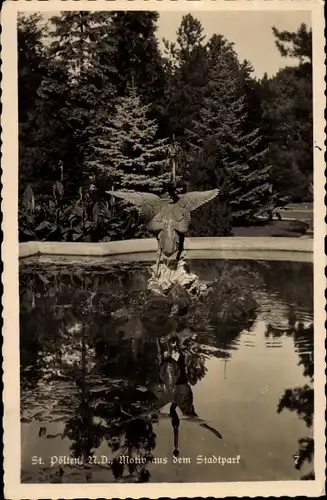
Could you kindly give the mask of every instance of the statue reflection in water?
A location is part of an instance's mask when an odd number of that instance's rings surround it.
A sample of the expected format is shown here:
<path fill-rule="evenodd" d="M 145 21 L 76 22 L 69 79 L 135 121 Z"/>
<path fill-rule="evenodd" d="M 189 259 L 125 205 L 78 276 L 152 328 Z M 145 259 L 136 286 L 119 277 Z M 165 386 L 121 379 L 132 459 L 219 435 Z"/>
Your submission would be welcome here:
<path fill-rule="evenodd" d="M 160 374 L 161 382 L 157 386 L 156 395 L 161 402 L 171 403 L 169 414 L 173 429 L 174 456 L 179 456 L 179 433 L 180 419 L 177 412 L 178 408 L 185 419 L 193 422 L 210 431 L 221 440 L 223 436 L 215 429 L 202 420 L 195 411 L 193 393 L 191 386 L 188 381 L 185 354 L 178 336 L 173 334 L 169 339 L 159 354 L 160 364 Z"/>

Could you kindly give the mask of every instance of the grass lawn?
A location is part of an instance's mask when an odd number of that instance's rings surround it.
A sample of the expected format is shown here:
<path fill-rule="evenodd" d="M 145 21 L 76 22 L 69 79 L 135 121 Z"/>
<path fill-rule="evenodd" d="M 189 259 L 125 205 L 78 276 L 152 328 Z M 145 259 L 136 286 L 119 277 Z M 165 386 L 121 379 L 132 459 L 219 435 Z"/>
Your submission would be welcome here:
<path fill-rule="evenodd" d="M 302 203 L 292 203 L 287 206 L 290 210 L 294 209 L 295 210 L 306 210 L 313 211 L 313 203 L 311 202 L 306 202 Z"/>
<path fill-rule="evenodd" d="M 299 237 L 305 234 L 309 236 L 313 236 L 313 203 L 296 203 L 290 204 L 284 210 L 280 210 L 282 221 L 275 219 L 272 221 L 259 225 L 248 227 L 237 227 L 233 228 L 233 235 L 236 236 L 251 237 L 249 236 L 258 237 L 278 236 L 281 237 Z M 300 222 L 306 223 L 310 226 L 306 232 L 304 227 L 304 225 Z"/>
<path fill-rule="evenodd" d="M 309 223 L 310 227 L 314 226 L 313 225 L 313 204 L 305 203 L 301 204 L 291 204 L 287 206 L 285 210 L 279 210 L 283 220 L 284 219 L 295 219 L 304 221 Z"/>
<path fill-rule="evenodd" d="M 274 220 L 263 224 L 247 227 L 234 227 L 232 231 L 233 235 L 239 237 L 284 237 L 299 237 L 304 234 L 308 235 L 312 235 L 312 229 L 310 228 L 306 231 L 299 220 Z M 310 221 L 305 221 L 308 223 Z"/>

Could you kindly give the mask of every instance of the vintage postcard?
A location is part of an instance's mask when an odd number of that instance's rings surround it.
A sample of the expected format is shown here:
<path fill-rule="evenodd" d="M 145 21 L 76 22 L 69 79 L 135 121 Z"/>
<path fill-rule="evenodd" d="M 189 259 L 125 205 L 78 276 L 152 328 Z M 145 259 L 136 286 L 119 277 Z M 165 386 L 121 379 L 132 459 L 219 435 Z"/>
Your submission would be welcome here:
<path fill-rule="evenodd" d="M 138 1 L 5 1 L 2 11 L 2 168 L 3 256 L 4 478 L 6 499 L 212 497 L 325 495 L 325 336 L 324 219 L 325 89 L 323 0 L 268 1 Z"/>

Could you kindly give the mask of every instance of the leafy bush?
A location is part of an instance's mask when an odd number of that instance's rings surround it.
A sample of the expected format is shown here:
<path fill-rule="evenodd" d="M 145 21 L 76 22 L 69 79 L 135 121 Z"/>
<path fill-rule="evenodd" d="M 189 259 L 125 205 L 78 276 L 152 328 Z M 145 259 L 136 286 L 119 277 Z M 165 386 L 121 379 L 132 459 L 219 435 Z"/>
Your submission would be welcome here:
<path fill-rule="evenodd" d="M 27 186 L 22 198 L 19 209 L 19 242 L 35 240 L 42 241 L 80 241 L 89 242 L 118 240 L 140 236 L 141 234 L 136 223 L 136 212 L 124 210 L 123 217 L 120 211 L 116 210 L 116 206 L 109 200 L 99 201 L 93 193 L 92 187 L 84 191 L 80 187 L 79 198 L 75 201 L 65 199 L 63 185 L 57 181 L 53 188 L 52 196 L 47 199 L 37 200 L 31 186 Z"/>

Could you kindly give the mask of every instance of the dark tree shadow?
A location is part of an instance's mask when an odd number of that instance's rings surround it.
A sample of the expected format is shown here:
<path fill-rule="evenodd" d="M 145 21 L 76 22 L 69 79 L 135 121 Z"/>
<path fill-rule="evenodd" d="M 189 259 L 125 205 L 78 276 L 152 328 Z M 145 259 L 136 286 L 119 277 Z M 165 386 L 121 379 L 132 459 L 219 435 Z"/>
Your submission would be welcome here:
<path fill-rule="evenodd" d="M 314 390 L 312 385 L 305 384 L 305 386 L 286 389 L 278 404 L 277 411 L 279 413 L 286 409 L 295 413 L 305 422 L 308 429 L 312 429 L 314 417 Z M 295 347 L 299 355 L 299 365 L 303 367 L 303 374 L 310 379 L 311 384 L 313 384 L 314 376 L 313 341 L 313 324 L 306 328 L 300 324 L 294 327 L 293 334 Z M 300 470 L 304 462 L 313 463 L 314 451 L 314 439 L 305 435 L 298 441 L 298 450 L 294 457 L 295 465 L 296 469 Z M 316 477 L 313 470 L 310 473 L 302 477 L 303 480 L 312 480 Z"/>

